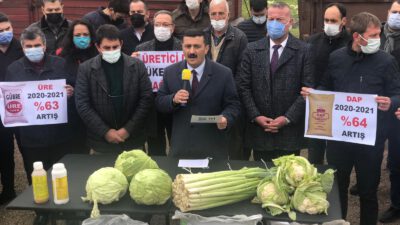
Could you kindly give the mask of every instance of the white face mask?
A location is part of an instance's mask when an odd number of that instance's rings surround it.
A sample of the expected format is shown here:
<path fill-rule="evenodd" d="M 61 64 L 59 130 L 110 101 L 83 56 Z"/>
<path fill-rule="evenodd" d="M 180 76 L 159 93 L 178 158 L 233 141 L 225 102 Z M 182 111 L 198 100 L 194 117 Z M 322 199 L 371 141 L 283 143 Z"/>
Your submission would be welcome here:
<path fill-rule="evenodd" d="M 225 20 L 211 20 L 211 24 L 214 29 L 214 30 L 218 31 L 222 31 L 225 28 L 226 22 Z"/>
<path fill-rule="evenodd" d="M 332 24 L 324 23 L 324 31 L 326 35 L 331 37 L 335 36 L 340 33 L 340 24 Z"/>
<path fill-rule="evenodd" d="M 155 27 L 154 29 L 154 33 L 157 40 L 161 42 L 164 42 L 170 39 L 172 35 L 171 29 L 167 27 Z"/>
<path fill-rule="evenodd" d="M 368 42 L 369 43 L 365 46 L 360 45 L 362 52 L 366 54 L 373 54 L 380 50 L 379 49 L 381 44 L 380 38 L 368 39 L 368 41 L 366 40 L 360 35 L 360 37 L 364 40 Z"/>
<path fill-rule="evenodd" d="M 112 64 L 117 62 L 121 56 L 121 49 L 115 49 L 117 50 L 107 51 L 103 51 L 102 54 L 102 59 L 107 62 Z"/>
<path fill-rule="evenodd" d="M 266 19 L 266 17 L 264 16 L 252 16 L 252 19 L 255 24 L 259 24 L 260 25 L 264 23 L 265 23 Z"/>
<path fill-rule="evenodd" d="M 198 9 L 200 5 L 199 1 L 197 0 L 186 0 L 186 6 L 191 10 Z"/>

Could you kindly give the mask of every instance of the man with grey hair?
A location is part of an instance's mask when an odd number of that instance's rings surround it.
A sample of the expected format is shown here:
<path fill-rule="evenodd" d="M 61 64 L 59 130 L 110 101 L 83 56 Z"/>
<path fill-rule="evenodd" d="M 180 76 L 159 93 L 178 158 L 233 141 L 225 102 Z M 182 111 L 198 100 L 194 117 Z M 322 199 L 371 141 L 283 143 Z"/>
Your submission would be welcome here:
<path fill-rule="evenodd" d="M 62 0 L 41 0 L 41 6 L 43 17 L 38 21 L 30 25 L 29 28 L 34 27 L 40 28 L 46 37 L 46 52 L 54 55 L 56 54 L 56 50 L 60 47 L 63 40 L 72 21 L 65 19 L 63 12 L 63 6 Z"/>
<path fill-rule="evenodd" d="M 400 101 L 400 75 L 399 68 L 394 58 L 389 54 L 383 51 L 379 50 L 380 44 L 381 22 L 376 16 L 366 12 L 353 16 L 348 27 L 353 40 L 348 46 L 337 50 L 331 53 L 327 69 L 318 89 L 325 90 L 365 94 L 377 94 L 376 100 L 378 107 L 376 141 L 374 146 L 335 141 L 328 141 L 326 153 L 328 164 L 333 166 L 337 169 L 336 174 L 338 181 L 342 212 L 343 217 L 346 217 L 347 212 L 348 190 L 351 172 L 354 166 L 356 172 L 357 184 L 360 200 L 360 225 L 376 225 L 378 217 L 378 206 L 377 191 L 380 180 L 380 173 L 384 147 L 388 129 L 386 122 L 389 117 L 393 114 L 399 105 Z M 308 96 L 310 88 L 302 88 L 302 96 Z"/>
<path fill-rule="evenodd" d="M 237 73 L 240 68 L 240 64 L 243 53 L 248 43 L 246 35 L 239 29 L 229 24 L 230 15 L 228 2 L 225 0 L 211 0 L 209 8 L 209 14 L 211 21 L 211 26 L 205 30 L 208 44 L 209 44 L 210 48 L 207 55 L 212 61 L 219 63 L 231 69 L 233 76 L 236 77 Z M 246 159 L 243 155 L 243 138 L 244 122 L 240 118 L 234 123 L 236 123 L 229 132 L 230 141 L 229 152 L 230 159 Z"/>
<path fill-rule="evenodd" d="M 69 77 L 64 68 L 65 63 L 64 59 L 46 53 L 46 42 L 45 35 L 38 27 L 32 27 L 23 31 L 20 39 L 23 50 L 25 56 L 11 64 L 7 69 L 5 81 L 15 82 L 22 81 L 37 81 L 42 80 L 65 79 Z M 22 155 L 24 161 L 24 165 L 29 184 L 31 184 L 31 176 L 33 162 L 38 161 L 42 161 L 46 170 L 50 167 L 68 152 L 71 148 L 69 144 L 72 136 L 68 129 L 67 124 L 58 124 L 56 125 L 26 126 L 18 128 L 20 136 Z M 68 98 L 73 95 L 73 89 L 71 85 L 66 85 Z"/>
<path fill-rule="evenodd" d="M 291 35 L 289 31 L 293 23 L 290 7 L 285 3 L 279 2 L 270 5 L 268 9 L 268 17 L 267 22 L 268 36 L 255 42 L 249 43 L 242 60 L 242 66 L 238 78 L 238 88 L 241 99 L 247 114 L 248 127 L 246 137 L 253 150 L 254 159 L 269 161 L 280 156 L 294 154 L 299 155 L 301 150 L 306 144 L 303 136 L 305 104 L 304 100 L 300 95 L 301 86 L 313 86 L 313 66 L 310 55 L 310 46 Z"/>

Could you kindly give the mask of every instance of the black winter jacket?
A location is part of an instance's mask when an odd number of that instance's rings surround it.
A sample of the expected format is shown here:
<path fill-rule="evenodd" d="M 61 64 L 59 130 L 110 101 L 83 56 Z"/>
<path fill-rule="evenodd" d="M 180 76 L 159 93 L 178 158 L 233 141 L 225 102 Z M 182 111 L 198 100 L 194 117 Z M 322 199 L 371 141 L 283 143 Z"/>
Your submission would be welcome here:
<path fill-rule="evenodd" d="M 42 31 L 45 35 L 46 39 L 46 52 L 50 54 L 54 55 L 56 54 L 56 50 L 60 47 L 69 27 L 71 23 L 71 21 L 64 19 L 64 21 L 61 26 L 58 33 L 56 34 L 51 30 L 44 16 L 43 16 L 40 21 L 34 23 L 29 26 L 28 28 L 35 27 L 37 27 L 42 30 Z"/>
<path fill-rule="evenodd" d="M 247 38 L 245 34 L 239 29 L 229 25 L 225 35 L 225 40 L 221 47 L 218 57 L 216 61 L 217 62 L 231 69 L 233 75 L 235 78 L 240 68 L 240 65 L 244 51 L 247 47 Z M 211 40 L 212 36 L 211 32 L 211 27 L 205 29 L 207 42 L 210 46 L 210 50 L 208 52 L 208 56 L 210 59 L 212 58 L 211 53 Z"/>
<path fill-rule="evenodd" d="M 90 12 L 85 15 L 84 15 L 82 19 L 90 23 L 91 24 L 95 31 L 102 25 L 106 24 L 110 24 L 115 26 L 119 29 L 121 30 L 126 28 L 128 27 L 128 23 L 126 23 L 126 21 L 122 19 L 118 19 L 117 21 L 112 21 L 108 15 L 104 14 L 103 10 L 105 9 L 104 7 L 100 7 L 95 11 Z"/>
<path fill-rule="evenodd" d="M 379 96 L 386 96 L 391 98 L 391 109 L 387 112 L 378 111 L 377 143 L 382 142 L 386 134 L 385 122 L 390 114 L 393 114 L 396 109 L 400 106 L 400 74 L 398 65 L 394 57 L 387 53 L 381 50 L 374 54 L 369 54 L 357 53 L 351 49 L 352 41 L 347 46 L 334 51 L 330 56 L 329 63 L 321 84 L 317 89 L 341 92 L 368 94 L 375 94 Z"/>
<path fill-rule="evenodd" d="M 255 24 L 251 18 L 246 20 L 245 20 L 238 24 L 237 27 L 239 29 L 243 31 L 247 37 L 249 43 L 259 40 L 265 37 L 267 32 L 266 23 L 266 22 L 262 24 Z"/>
<path fill-rule="evenodd" d="M 107 142 L 104 137 L 107 132 L 111 129 L 121 129 L 116 124 L 112 99 L 108 93 L 109 88 L 104 70 L 102 69 L 101 56 L 99 55 L 83 63 L 79 67 L 75 90 L 75 97 L 76 105 L 79 115 L 85 123 L 88 131 L 88 144 L 95 150 L 101 152 L 120 152 L 123 150 L 142 147 L 144 143 L 144 130 L 145 120 L 153 103 L 153 98 L 151 85 L 145 65 L 138 59 L 122 54 L 124 62 L 123 85 L 123 97 L 124 107 L 121 122 L 131 136 L 121 144 L 112 144 Z"/>
<path fill-rule="evenodd" d="M 145 42 L 149 41 L 155 38 L 154 33 L 154 29 L 153 25 L 149 24 L 145 25 L 145 30 L 142 35 L 140 41 L 135 34 L 135 30 L 134 30 L 133 26 L 132 26 L 121 31 L 121 37 L 123 41 L 122 52 L 128 55 L 130 55 L 134 52 L 136 47 L 141 44 Z"/>
<path fill-rule="evenodd" d="M 318 86 L 323 76 L 328 65 L 329 59 L 329 55 L 334 51 L 338 49 L 346 46 L 351 41 L 351 37 L 345 28 L 339 35 L 335 37 L 329 37 L 323 32 L 315 34 L 309 38 L 308 43 L 312 44 L 311 45 L 311 50 L 313 58 L 315 71 L 314 69 L 315 86 Z"/>

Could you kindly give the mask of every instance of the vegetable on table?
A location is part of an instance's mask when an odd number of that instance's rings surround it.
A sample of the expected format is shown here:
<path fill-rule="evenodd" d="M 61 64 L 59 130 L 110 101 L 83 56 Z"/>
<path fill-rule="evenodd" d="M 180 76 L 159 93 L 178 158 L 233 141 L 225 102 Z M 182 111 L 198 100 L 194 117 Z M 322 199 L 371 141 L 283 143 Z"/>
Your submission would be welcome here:
<path fill-rule="evenodd" d="M 128 188 L 128 182 L 124 174 L 118 170 L 112 167 L 106 167 L 98 170 L 93 173 L 89 177 L 86 184 L 86 190 L 87 196 L 82 198 L 83 201 L 95 202 L 91 213 L 91 217 L 97 217 L 101 214 L 98 208 L 98 203 L 105 204 L 109 204 L 115 201 L 117 201 L 123 196 L 124 196 Z"/>
<path fill-rule="evenodd" d="M 144 151 L 140 150 L 132 150 L 130 151 L 125 151 L 120 154 L 116 160 L 115 165 L 114 167 L 119 170 L 127 177 L 128 181 L 129 183 L 133 177 L 139 172 L 142 170 L 147 169 L 157 169 L 159 168 L 156 162 L 147 155 Z"/>
<path fill-rule="evenodd" d="M 133 178 L 130 184 L 129 189 L 131 198 L 138 204 L 149 205 L 161 205 L 165 204 L 167 200 L 171 197 L 172 191 L 172 180 L 168 174 L 164 171 L 160 169 L 145 169 L 136 174 Z"/>
<path fill-rule="evenodd" d="M 206 209 L 234 203 L 254 197 L 256 195 L 257 187 L 260 182 L 267 174 L 267 170 L 260 168 L 245 168 L 238 170 L 223 171 L 217 172 L 190 174 L 178 174 L 175 179 L 172 185 L 173 192 L 172 192 L 174 204 L 183 212 Z"/>

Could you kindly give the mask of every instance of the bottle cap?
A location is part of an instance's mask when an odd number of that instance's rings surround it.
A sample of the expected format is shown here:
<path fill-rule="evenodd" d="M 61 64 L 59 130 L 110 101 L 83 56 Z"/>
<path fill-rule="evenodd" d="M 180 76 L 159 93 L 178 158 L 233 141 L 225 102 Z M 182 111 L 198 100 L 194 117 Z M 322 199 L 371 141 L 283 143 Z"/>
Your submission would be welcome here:
<path fill-rule="evenodd" d="M 58 170 L 65 169 L 65 167 L 63 163 L 57 163 L 53 165 L 53 169 Z"/>
<path fill-rule="evenodd" d="M 34 162 L 33 165 L 34 170 L 39 170 L 43 169 L 43 163 L 40 161 L 36 161 L 38 162 Z"/>

